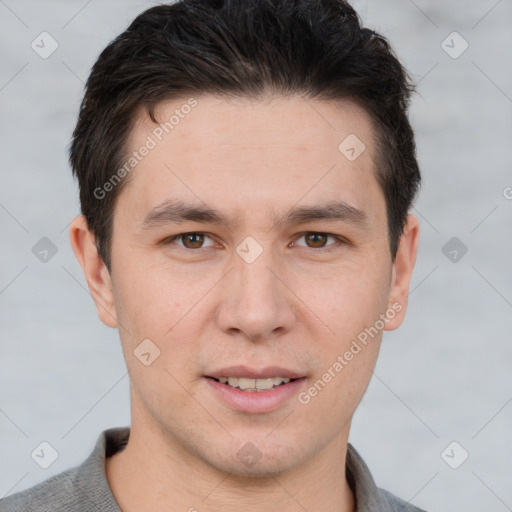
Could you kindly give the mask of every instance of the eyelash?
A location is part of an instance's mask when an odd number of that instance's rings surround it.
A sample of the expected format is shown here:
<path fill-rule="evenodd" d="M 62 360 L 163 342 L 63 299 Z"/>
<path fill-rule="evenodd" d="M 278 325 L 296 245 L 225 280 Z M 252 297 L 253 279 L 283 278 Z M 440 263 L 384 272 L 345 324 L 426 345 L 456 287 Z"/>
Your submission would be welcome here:
<path fill-rule="evenodd" d="M 342 244 L 348 244 L 349 242 L 341 236 L 335 235 L 331 233 L 310 231 L 306 231 L 299 234 L 299 237 L 295 240 L 298 240 L 308 234 L 325 235 L 328 237 L 332 237 Z M 202 232 L 188 232 L 172 236 L 162 241 L 162 245 L 168 245 L 174 242 L 175 240 L 188 235 L 203 235 L 211 238 L 208 233 Z M 316 252 L 327 253 L 331 252 L 337 249 L 340 246 L 337 244 L 331 244 L 324 248 L 317 248 L 304 246 L 300 246 L 308 249 L 312 249 Z M 193 249 L 179 246 L 182 249 L 190 251 L 197 251 L 204 248 Z"/>

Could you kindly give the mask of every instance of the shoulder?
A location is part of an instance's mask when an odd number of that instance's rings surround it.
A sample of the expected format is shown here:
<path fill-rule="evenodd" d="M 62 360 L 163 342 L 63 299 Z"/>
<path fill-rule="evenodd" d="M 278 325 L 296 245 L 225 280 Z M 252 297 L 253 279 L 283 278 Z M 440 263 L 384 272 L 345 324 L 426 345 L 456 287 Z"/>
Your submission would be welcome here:
<path fill-rule="evenodd" d="M 82 504 L 79 496 L 76 492 L 74 482 L 77 470 L 77 468 L 72 468 L 50 478 L 26 490 L 11 495 L 0 500 L 0 512 L 65 512 L 63 511 L 71 512 L 81 510 Z"/>
<path fill-rule="evenodd" d="M 380 497 L 382 503 L 386 503 L 387 507 L 389 507 L 384 510 L 389 510 L 389 512 L 428 512 L 423 509 L 421 509 L 413 505 L 394 495 L 388 491 L 384 489 L 379 488 L 378 490 Z"/>
<path fill-rule="evenodd" d="M 357 512 L 427 512 L 407 502 L 388 491 L 377 486 L 368 467 L 360 455 L 353 446 L 349 443 L 347 448 L 346 465 L 346 477 L 355 495 Z"/>
<path fill-rule="evenodd" d="M 121 512 L 113 496 L 105 474 L 105 458 L 124 448 L 128 439 L 130 431 L 128 427 L 116 427 L 102 432 L 99 436 L 93 450 L 85 461 L 80 465 L 62 472 L 26 490 L 11 495 L 0 500 L 0 512 Z"/>

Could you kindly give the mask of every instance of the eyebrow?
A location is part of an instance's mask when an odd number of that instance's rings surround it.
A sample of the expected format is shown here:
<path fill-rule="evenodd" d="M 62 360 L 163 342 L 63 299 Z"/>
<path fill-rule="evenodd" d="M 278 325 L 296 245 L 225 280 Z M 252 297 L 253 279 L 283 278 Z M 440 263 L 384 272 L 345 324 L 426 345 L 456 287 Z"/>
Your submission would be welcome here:
<path fill-rule="evenodd" d="M 340 221 L 357 225 L 360 227 L 368 227 L 368 215 L 363 211 L 342 201 L 331 201 L 323 205 L 306 206 L 293 208 L 289 211 L 280 219 L 275 219 L 276 224 L 291 224 L 289 225 L 304 223 L 318 220 L 329 221 Z"/>
<path fill-rule="evenodd" d="M 217 210 L 204 205 L 186 203 L 180 200 L 167 200 L 154 208 L 147 214 L 139 226 L 143 230 L 154 229 L 170 223 L 179 224 L 188 221 L 217 225 L 224 224 L 228 226 L 233 224 L 228 217 Z M 294 207 L 281 216 L 272 215 L 273 225 L 292 225 L 321 220 L 326 221 L 339 221 L 356 225 L 362 228 L 368 227 L 369 222 L 367 214 L 363 211 L 342 201 L 330 201 L 324 204 L 318 205 Z"/>

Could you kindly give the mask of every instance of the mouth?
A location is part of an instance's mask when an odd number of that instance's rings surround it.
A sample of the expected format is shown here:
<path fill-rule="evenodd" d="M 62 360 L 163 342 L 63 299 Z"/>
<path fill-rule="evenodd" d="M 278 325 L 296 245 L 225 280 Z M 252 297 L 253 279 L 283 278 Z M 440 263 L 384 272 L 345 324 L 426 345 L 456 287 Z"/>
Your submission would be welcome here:
<path fill-rule="evenodd" d="M 278 387 L 283 386 L 298 379 L 299 378 L 278 377 L 257 378 L 239 377 L 221 377 L 217 378 L 213 377 L 207 377 L 220 383 L 239 390 L 247 392 L 261 392 L 277 388 Z"/>
<path fill-rule="evenodd" d="M 306 378 L 304 374 L 281 367 L 274 366 L 256 369 L 245 366 L 230 366 L 210 373 L 204 376 L 214 397 L 232 409 L 247 413 L 265 413 L 274 411 L 286 405 L 306 384 Z"/>

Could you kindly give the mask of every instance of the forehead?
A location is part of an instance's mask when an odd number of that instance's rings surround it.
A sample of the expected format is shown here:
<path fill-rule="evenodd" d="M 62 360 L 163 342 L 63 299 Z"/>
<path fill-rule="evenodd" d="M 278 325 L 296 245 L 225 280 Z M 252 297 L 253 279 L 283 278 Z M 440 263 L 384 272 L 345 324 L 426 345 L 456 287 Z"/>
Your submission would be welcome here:
<path fill-rule="evenodd" d="M 156 124 L 141 109 L 128 139 L 127 159 L 138 152 L 138 160 L 118 201 L 129 203 L 131 212 L 146 216 L 151 209 L 169 199 L 202 202 L 218 210 L 230 209 L 237 216 L 247 209 L 253 212 L 273 206 L 278 216 L 292 203 L 343 200 L 361 209 L 370 206 L 380 192 L 374 174 L 375 149 L 373 127 L 369 115 L 355 103 L 347 101 L 321 101 L 298 97 L 269 97 L 263 100 L 223 98 L 211 94 L 162 102 L 155 108 Z"/>
<path fill-rule="evenodd" d="M 155 107 L 155 116 L 159 124 L 155 125 L 143 109 L 139 109 L 130 139 L 131 147 L 152 132 L 158 143 L 171 143 L 173 140 L 181 144 L 184 152 L 193 144 L 199 145 L 203 148 L 220 143 L 226 147 L 230 147 L 230 140 L 239 147 L 243 145 L 247 149 L 256 149 L 278 147 L 282 150 L 284 144 L 293 145 L 295 151 L 301 149 L 313 154 L 316 147 L 322 152 L 329 150 L 339 153 L 338 141 L 351 133 L 370 145 L 368 153 L 372 153 L 373 124 L 367 112 L 355 102 L 349 100 L 327 101 L 307 98 L 299 96 L 267 96 L 260 99 L 252 98 L 234 98 L 209 95 L 193 96 L 162 102 Z"/>

